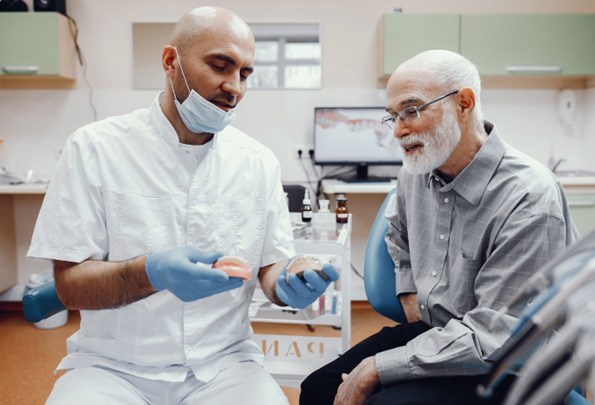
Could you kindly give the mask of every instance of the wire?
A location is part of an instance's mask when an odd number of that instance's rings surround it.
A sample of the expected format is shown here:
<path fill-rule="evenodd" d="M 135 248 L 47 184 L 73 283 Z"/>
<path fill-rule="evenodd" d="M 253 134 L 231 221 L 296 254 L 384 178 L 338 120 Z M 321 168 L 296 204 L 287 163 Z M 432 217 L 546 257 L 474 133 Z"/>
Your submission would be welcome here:
<path fill-rule="evenodd" d="M 317 187 L 316 192 L 316 196 L 319 197 L 323 194 L 321 190 L 322 190 L 322 181 L 326 179 L 332 178 L 336 178 L 336 176 L 341 176 L 346 175 L 353 174 L 355 170 L 345 165 L 341 165 L 343 166 L 336 167 L 328 173 L 319 175 Z"/>
<path fill-rule="evenodd" d="M 351 268 L 354 273 L 361 279 L 363 280 L 364 279 L 364 275 L 358 271 L 356 267 L 352 264 L 351 263 Z"/>
<path fill-rule="evenodd" d="M 84 57 L 81 49 L 78 42 L 78 26 L 75 20 L 70 16 L 66 15 L 70 23 L 71 34 L 73 38 L 75 46 L 75 49 L 79 63 L 82 68 L 83 78 L 89 89 L 89 104 L 92 111 L 93 117 L 93 121 L 96 121 L 98 117 L 97 110 L 95 104 L 93 100 L 93 96 L 94 90 L 89 81 L 87 75 L 87 64 Z"/>

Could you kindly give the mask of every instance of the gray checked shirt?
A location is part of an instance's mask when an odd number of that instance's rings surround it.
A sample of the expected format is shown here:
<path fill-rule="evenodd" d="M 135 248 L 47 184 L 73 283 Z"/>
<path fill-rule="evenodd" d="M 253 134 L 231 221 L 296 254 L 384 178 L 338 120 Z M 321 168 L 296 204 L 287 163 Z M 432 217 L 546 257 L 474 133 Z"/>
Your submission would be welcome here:
<path fill-rule="evenodd" d="M 506 340 L 527 302 L 521 303 L 504 314 L 497 313 L 530 277 L 577 239 L 578 234 L 571 219 L 564 191 L 555 176 L 543 165 L 505 143 L 494 126 L 486 121 L 487 140 L 469 165 L 450 182 L 444 181 L 437 172 L 426 175 L 414 175 L 402 170 L 397 183 L 396 206 L 387 214 L 390 224 L 386 239 L 397 270 L 397 294 L 417 292 L 417 302 L 423 321 L 433 327 L 404 346 L 376 354 L 376 367 L 383 385 L 406 379 L 452 375 L 475 375 L 488 373 L 490 365 L 489 358 Z"/>

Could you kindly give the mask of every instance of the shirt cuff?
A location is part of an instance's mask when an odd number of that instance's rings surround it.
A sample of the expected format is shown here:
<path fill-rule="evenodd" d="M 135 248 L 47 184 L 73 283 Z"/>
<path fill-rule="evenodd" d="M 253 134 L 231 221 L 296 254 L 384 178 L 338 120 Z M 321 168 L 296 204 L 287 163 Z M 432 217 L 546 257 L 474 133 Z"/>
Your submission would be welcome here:
<path fill-rule="evenodd" d="M 397 348 L 375 354 L 376 370 L 382 385 L 389 385 L 398 381 L 405 380 L 409 380 L 413 378 L 410 368 L 405 345 Z"/>
<path fill-rule="evenodd" d="M 399 269 L 396 273 L 396 291 L 397 295 L 405 293 L 416 293 L 417 291 L 413 278 L 411 269 Z"/>

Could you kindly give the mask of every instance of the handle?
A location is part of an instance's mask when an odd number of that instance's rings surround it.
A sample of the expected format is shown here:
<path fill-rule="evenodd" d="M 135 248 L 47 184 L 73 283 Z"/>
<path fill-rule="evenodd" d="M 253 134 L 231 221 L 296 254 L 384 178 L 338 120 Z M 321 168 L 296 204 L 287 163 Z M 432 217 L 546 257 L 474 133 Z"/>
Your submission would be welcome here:
<path fill-rule="evenodd" d="M 570 207 L 590 207 L 595 206 L 595 200 L 588 200 L 584 201 L 576 200 L 575 201 L 570 200 L 569 199 L 568 204 Z"/>
<path fill-rule="evenodd" d="M 40 67 L 36 65 L 7 65 L 2 67 L 2 71 L 6 74 L 25 75 L 38 73 Z"/>
<path fill-rule="evenodd" d="M 558 66 L 507 66 L 506 71 L 513 74 L 518 73 L 558 73 L 562 72 L 562 67 Z"/>

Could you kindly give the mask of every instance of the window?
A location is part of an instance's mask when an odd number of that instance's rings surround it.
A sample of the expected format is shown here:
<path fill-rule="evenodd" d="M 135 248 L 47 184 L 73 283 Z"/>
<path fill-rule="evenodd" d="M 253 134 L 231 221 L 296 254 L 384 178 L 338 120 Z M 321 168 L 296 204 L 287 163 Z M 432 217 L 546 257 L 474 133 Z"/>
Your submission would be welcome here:
<path fill-rule="evenodd" d="M 255 71 L 249 78 L 249 87 L 259 89 L 309 89 L 321 87 L 321 49 L 319 39 L 319 28 L 317 23 L 301 23 L 297 24 L 279 23 L 254 23 L 250 25 L 253 30 L 256 40 L 255 55 Z M 133 23 L 133 89 L 159 89 L 163 87 L 165 80 L 160 58 L 163 46 L 168 43 L 174 23 Z"/>
<path fill-rule="evenodd" d="M 254 32 L 256 42 L 255 57 L 255 71 L 249 78 L 249 87 L 264 89 L 308 89 L 321 87 L 321 51 L 318 24 L 250 24 Z"/>

